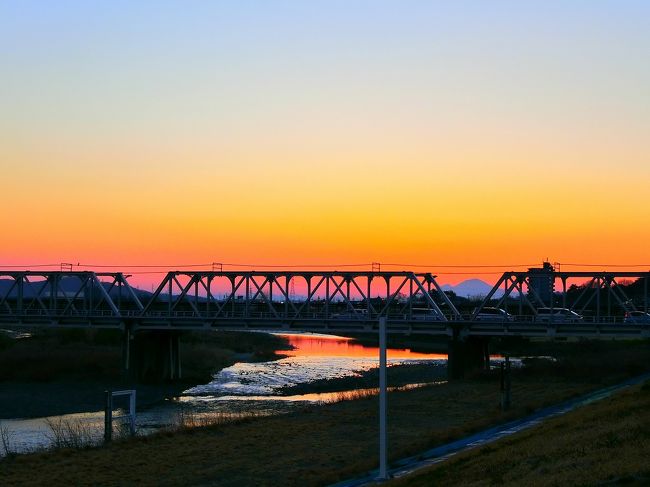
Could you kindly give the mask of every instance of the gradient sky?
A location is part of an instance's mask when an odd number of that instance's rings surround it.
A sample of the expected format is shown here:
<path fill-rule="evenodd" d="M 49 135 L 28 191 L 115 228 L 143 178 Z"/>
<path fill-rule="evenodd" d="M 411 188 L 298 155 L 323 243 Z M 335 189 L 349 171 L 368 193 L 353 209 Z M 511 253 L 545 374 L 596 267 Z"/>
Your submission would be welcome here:
<path fill-rule="evenodd" d="M 1 226 L 0 264 L 55 262 L 130 264 L 245 262 L 273 264 L 327 264 L 364 262 L 440 264 L 509 264 L 538 262 L 649 263 L 650 221 L 650 3 L 641 1 L 437 2 L 395 1 L 292 1 L 173 2 L 0 0 L 0 154 Z"/>

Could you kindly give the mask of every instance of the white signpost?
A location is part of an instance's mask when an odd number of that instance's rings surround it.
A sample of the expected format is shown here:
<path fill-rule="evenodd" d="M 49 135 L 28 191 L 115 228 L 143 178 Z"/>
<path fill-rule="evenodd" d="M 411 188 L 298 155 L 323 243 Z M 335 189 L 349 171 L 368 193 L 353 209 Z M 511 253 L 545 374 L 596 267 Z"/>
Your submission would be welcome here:
<path fill-rule="evenodd" d="M 135 436 L 136 404 L 136 390 L 122 390 L 118 391 L 106 391 L 105 419 L 104 440 L 106 444 L 112 440 L 112 429 L 113 420 L 127 419 L 128 421 L 130 434 Z M 121 396 L 128 396 L 129 405 L 127 414 L 123 414 L 119 416 L 113 416 L 113 398 Z"/>

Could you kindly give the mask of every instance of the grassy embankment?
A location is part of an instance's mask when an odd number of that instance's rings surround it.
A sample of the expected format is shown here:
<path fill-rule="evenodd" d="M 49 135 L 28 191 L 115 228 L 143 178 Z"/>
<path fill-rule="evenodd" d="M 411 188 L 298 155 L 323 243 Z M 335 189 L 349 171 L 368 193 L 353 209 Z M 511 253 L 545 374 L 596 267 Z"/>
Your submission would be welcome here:
<path fill-rule="evenodd" d="M 377 467 L 377 399 L 373 398 L 312 407 L 290 415 L 251 419 L 239 422 L 127 440 L 102 448 L 23 455 L 0 462 L 0 477 L 12 485 L 44 484 L 55 485 L 126 485 L 138 483 L 148 485 L 323 485 L 347 478 Z M 645 342 L 609 342 L 595 345 L 585 343 L 565 344 L 558 362 L 533 361 L 530 368 L 513 371 L 512 409 L 506 413 L 499 411 L 499 379 L 496 373 L 482 374 L 465 381 L 394 393 L 389 395 L 389 456 L 393 459 L 402 458 L 498 423 L 522 416 L 536 409 L 620 380 L 624 377 L 647 369 L 650 359 L 650 350 Z"/>
<path fill-rule="evenodd" d="M 121 367 L 122 353 L 120 332 L 116 330 L 73 330 L 35 331 L 33 336 L 16 340 L 0 333 L 0 418 L 44 416 L 102 409 L 103 390 L 129 387 L 134 384 L 123 379 Z M 142 406 L 176 394 L 190 386 L 210 381 L 213 373 L 241 359 L 251 360 L 269 360 L 276 357 L 273 352 L 287 347 L 286 341 L 279 337 L 260 333 L 215 332 L 183 335 L 181 348 L 183 372 L 183 381 L 169 384 L 138 384 L 138 404 Z"/>
<path fill-rule="evenodd" d="M 650 382 L 547 422 L 535 428 L 478 449 L 461 454 L 451 460 L 388 484 L 395 487 L 411 487 L 437 485 L 497 485 L 501 486 L 574 485 L 650 485 Z"/>

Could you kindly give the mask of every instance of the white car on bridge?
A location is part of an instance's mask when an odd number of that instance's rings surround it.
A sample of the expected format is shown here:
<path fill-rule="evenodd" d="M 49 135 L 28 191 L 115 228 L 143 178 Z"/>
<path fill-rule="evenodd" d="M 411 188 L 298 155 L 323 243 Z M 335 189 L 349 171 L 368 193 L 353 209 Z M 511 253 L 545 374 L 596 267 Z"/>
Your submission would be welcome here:
<path fill-rule="evenodd" d="M 484 307 L 480 309 L 479 308 L 478 313 L 474 310 L 474 319 L 478 321 L 496 321 L 501 322 L 508 321 L 506 322 L 514 321 L 514 317 L 504 310 L 500 308 L 490 307 Z"/>
<path fill-rule="evenodd" d="M 583 322 L 583 316 L 567 308 L 539 308 L 537 311 L 536 321 L 543 323 L 578 323 Z"/>
<path fill-rule="evenodd" d="M 433 309 L 427 308 L 413 308 L 411 315 L 413 320 L 420 321 L 442 321 L 444 317 Z"/>
<path fill-rule="evenodd" d="M 631 311 L 625 313 L 624 323 L 633 323 L 650 324 L 650 314 L 646 313 L 642 311 Z"/>

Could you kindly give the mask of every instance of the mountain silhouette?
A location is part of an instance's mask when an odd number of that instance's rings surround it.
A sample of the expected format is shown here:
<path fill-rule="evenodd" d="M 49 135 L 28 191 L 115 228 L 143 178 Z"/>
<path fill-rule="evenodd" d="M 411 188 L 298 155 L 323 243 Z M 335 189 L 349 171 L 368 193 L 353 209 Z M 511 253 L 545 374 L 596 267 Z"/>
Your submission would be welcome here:
<path fill-rule="evenodd" d="M 480 279 L 473 278 L 463 281 L 456 285 L 452 285 L 446 284 L 441 286 L 444 291 L 453 291 L 457 296 L 466 297 L 486 296 L 494 286 Z M 504 294 L 503 289 L 499 289 L 494 295 L 494 297 L 500 297 Z"/>

